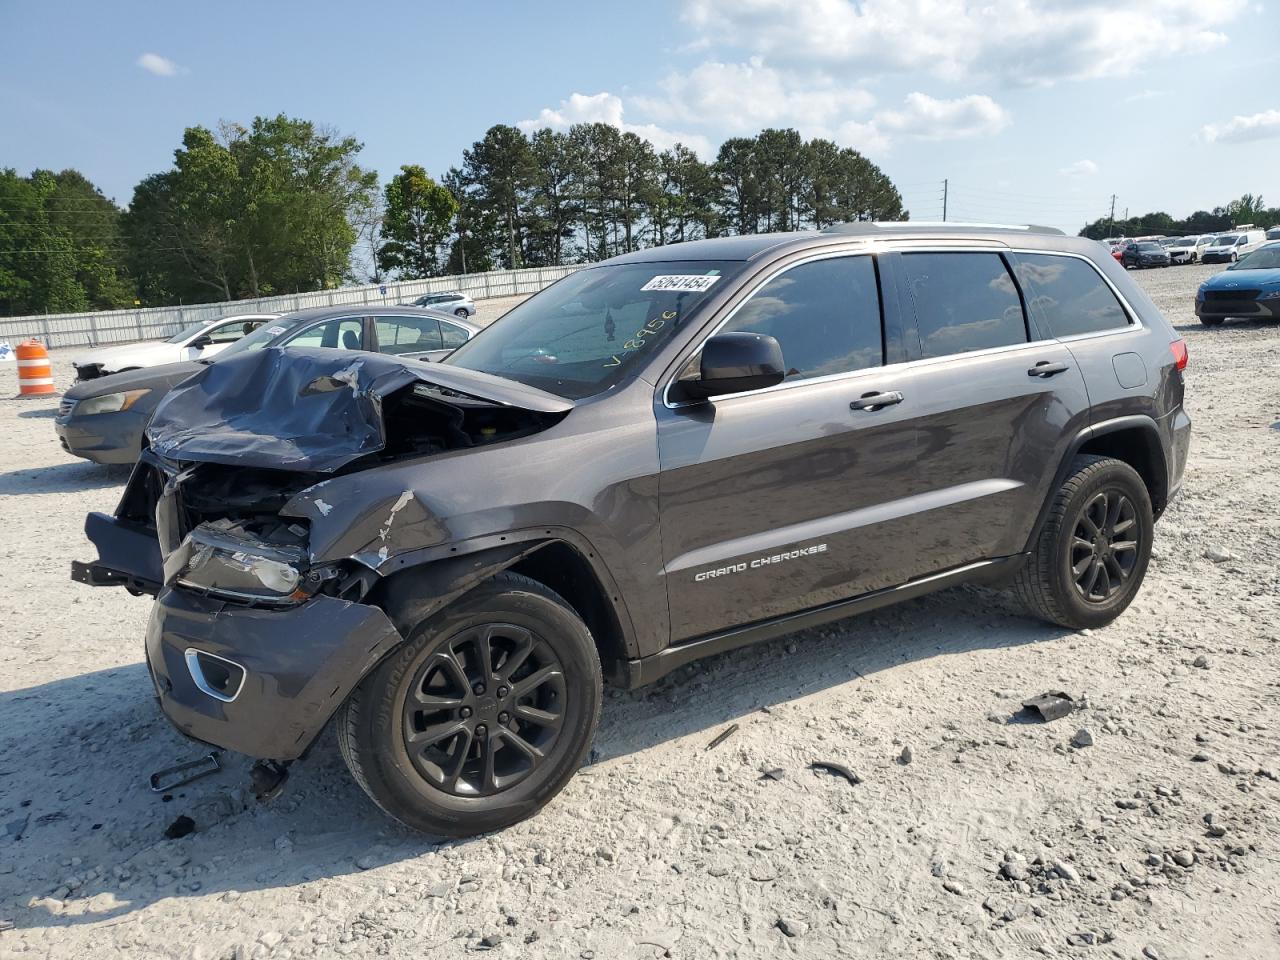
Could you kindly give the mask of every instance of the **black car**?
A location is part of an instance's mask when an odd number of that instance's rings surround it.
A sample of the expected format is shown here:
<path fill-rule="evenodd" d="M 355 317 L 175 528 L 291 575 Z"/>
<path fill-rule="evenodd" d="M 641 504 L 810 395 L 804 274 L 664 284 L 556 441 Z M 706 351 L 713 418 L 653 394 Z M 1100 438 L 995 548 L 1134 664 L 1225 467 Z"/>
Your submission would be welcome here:
<path fill-rule="evenodd" d="M 1157 519 L 1180 487 L 1191 429 L 1182 401 L 1186 345 L 1101 244 L 1047 230 L 906 224 L 696 241 L 645 250 L 581 269 L 524 302 L 437 365 L 388 357 L 267 349 L 219 360 L 176 387 L 156 412 L 145 451 L 115 515 L 90 514 L 86 529 L 101 559 L 73 567 L 74 579 L 156 595 L 144 647 L 163 711 L 189 737 L 261 758 L 260 779 L 275 784 L 331 719 L 353 777 L 387 813 L 418 829 L 454 836 L 494 830 L 533 814 L 565 785 L 588 751 L 601 709 L 603 680 L 634 688 L 695 659 L 962 583 L 1011 584 L 1035 615 L 1070 629 L 1102 627 L 1124 612 L 1144 579 Z"/>
<path fill-rule="evenodd" d="M 1151 241 L 1130 242 L 1123 248 L 1121 262 L 1124 267 L 1129 268 L 1167 267 L 1172 263 L 1171 256 L 1166 247 L 1160 243 Z"/>
<path fill-rule="evenodd" d="M 172 387 L 214 361 L 271 346 L 303 346 L 353 350 L 368 350 L 438 361 L 477 332 L 478 327 L 462 319 L 428 310 L 394 307 L 371 308 L 347 306 L 316 308 L 274 318 L 233 343 L 214 358 L 176 363 L 122 372 L 77 383 L 62 396 L 55 419 L 55 429 L 65 452 L 102 464 L 127 464 L 137 461 L 145 428 L 162 399 Z"/>

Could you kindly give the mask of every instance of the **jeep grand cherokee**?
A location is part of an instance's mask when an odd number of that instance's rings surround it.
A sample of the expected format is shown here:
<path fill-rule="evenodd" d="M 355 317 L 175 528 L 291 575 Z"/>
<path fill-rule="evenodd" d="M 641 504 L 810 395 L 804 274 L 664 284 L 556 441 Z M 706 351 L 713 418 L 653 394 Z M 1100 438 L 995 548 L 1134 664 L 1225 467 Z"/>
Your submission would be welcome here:
<path fill-rule="evenodd" d="M 1146 574 L 1156 520 L 1180 485 L 1191 426 L 1182 404 L 1186 346 L 1101 244 L 1040 228 L 858 224 L 814 232 L 712 239 L 635 252 L 578 271 L 531 298 L 437 365 L 370 354 L 274 347 L 211 365 L 175 389 L 155 413 L 145 450 L 114 516 L 90 514 L 86 528 L 102 559 L 73 568 L 77 580 L 155 594 L 145 656 L 164 712 L 188 736 L 282 765 L 303 755 L 331 718 L 351 774 L 381 808 L 412 827 L 453 836 L 493 830 L 533 814 L 563 787 L 587 753 L 600 710 L 602 678 L 635 687 L 694 659 L 964 582 L 1012 584 L 1037 616 L 1069 628 L 1102 627 L 1126 610 Z"/>

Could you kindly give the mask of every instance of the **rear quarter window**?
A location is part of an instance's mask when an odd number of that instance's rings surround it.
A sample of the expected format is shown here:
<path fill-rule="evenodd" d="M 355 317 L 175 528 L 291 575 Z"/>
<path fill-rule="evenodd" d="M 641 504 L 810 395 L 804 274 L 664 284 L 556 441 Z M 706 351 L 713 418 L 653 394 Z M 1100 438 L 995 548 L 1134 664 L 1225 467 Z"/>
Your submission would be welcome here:
<path fill-rule="evenodd" d="M 1078 258 L 1046 254 L 1016 254 L 1014 258 L 1014 270 L 1037 326 L 1048 334 L 1056 338 L 1121 329 L 1130 325 L 1130 318 L 1111 289 L 1091 264 Z"/>

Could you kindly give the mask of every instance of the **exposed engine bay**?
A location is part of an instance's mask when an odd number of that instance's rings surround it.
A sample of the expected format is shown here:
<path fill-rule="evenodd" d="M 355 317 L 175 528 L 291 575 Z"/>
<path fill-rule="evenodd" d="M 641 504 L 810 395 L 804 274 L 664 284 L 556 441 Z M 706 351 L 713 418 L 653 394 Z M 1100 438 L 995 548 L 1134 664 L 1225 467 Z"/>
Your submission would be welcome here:
<path fill-rule="evenodd" d="M 378 576 L 368 565 L 350 561 L 318 562 L 309 552 L 309 520 L 281 513 L 298 494 L 325 481 L 390 463 L 504 442 L 538 433 L 564 418 L 573 403 L 497 377 L 372 354 L 355 357 L 333 350 L 264 350 L 213 364 L 175 388 L 159 407 L 148 430 L 150 449 L 144 450 L 115 516 L 135 531 L 153 533 L 157 555 L 127 567 L 120 583 L 150 593 L 166 583 L 235 602 L 281 606 L 301 602 L 318 593 L 360 600 Z M 317 507 L 325 517 L 335 506 L 316 498 Z M 85 577 L 92 579 L 91 565 L 81 565 Z M 405 505 L 403 501 L 391 508 L 392 517 Z"/>

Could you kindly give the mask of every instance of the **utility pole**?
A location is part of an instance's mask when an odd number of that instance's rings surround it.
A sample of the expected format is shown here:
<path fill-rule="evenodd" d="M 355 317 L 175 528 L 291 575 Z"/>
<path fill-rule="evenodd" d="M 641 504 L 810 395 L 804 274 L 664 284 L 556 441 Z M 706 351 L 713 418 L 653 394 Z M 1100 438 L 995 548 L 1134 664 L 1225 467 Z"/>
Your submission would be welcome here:
<path fill-rule="evenodd" d="M 949 180 L 944 178 L 943 184 L 944 190 L 943 196 L 942 221 L 946 223 L 947 217 L 948 196 Z"/>
<path fill-rule="evenodd" d="M 1109 218 L 1108 238 L 1112 236 L 1114 231 L 1114 216 L 1115 210 L 1116 196 L 1113 192 L 1111 196 L 1111 202 Z"/>

